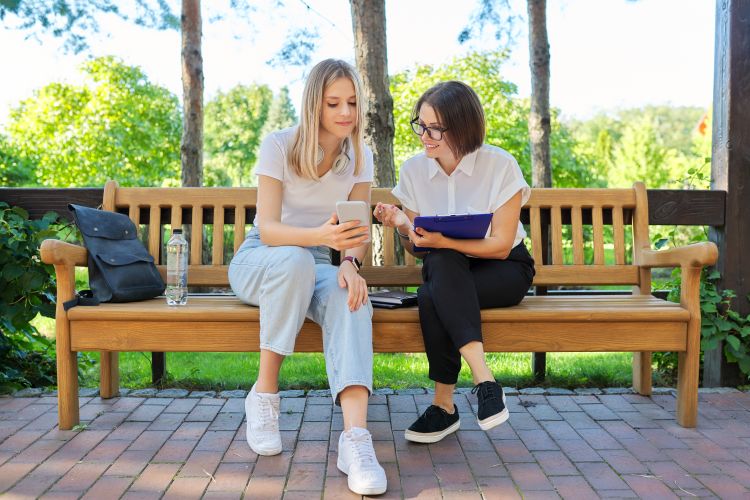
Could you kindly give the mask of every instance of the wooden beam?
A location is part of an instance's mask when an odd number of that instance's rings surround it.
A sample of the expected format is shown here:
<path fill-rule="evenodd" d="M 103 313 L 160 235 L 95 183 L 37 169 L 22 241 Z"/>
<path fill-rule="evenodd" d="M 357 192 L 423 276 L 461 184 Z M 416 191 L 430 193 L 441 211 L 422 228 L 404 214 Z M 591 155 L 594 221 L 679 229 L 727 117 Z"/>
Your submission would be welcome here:
<path fill-rule="evenodd" d="M 77 204 L 90 207 L 97 207 L 102 204 L 103 194 L 103 188 L 0 188 L 0 201 L 5 202 L 12 206 L 19 206 L 28 211 L 31 219 L 39 219 L 46 213 L 50 211 L 56 212 L 62 217 L 68 220 L 73 220 L 67 207 L 69 203 Z"/>
<path fill-rule="evenodd" d="M 656 225 L 696 225 L 723 226 L 726 200 L 726 192 L 719 190 L 671 190 L 654 189 L 648 190 L 649 210 L 649 223 Z M 103 189 L 97 188 L 0 188 L 0 200 L 12 206 L 18 205 L 29 211 L 31 219 L 41 218 L 47 211 L 53 211 L 70 220 L 67 204 L 72 203 L 94 207 L 101 205 Z M 583 209 L 582 214 L 583 224 L 591 224 L 592 218 L 591 210 Z M 571 224 L 571 214 L 569 209 L 562 209 L 562 224 Z M 234 210 L 226 210 L 225 221 L 228 225 L 234 223 Z M 161 220 L 170 220 L 171 208 L 163 207 L 161 213 Z M 603 218 L 605 224 L 612 224 L 611 210 L 604 209 Z M 211 223 L 214 217 L 210 208 L 204 212 L 204 223 Z M 632 224 L 632 213 L 626 210 L 623 215 L 625 224 Z M 184 224 L 189 224 L 192 215 L 189 209 L 182 214 Z M 141 212 L 141 223 L 147 224 L 149 219 L 148 209 Z M 255 211 L 249 208 L 246 212 L 246 221 L 252 221 Z M 529 220 L 528 209 L 522 211 L 522 221 L 527 224 Z M 542 210 L 543 224 L 550 219 L 547 211 Z"/>
<path fill-rule="evenodd" d="M 724 207 L 726 196 L 726 191 L 702 190 L 680 190 L 652 189 L 647 191 L 649 208 L 649 225 L 694 225 L 723 226 L 725 222 L 724 213 Z"/>
<path fill-rule="evenodd" d="M 711 229 L 710 237 L 719 247 L 719 260 L 716 267 L 722 275 L 721 288 L 735 290 L 736 296 L 732 303 L 733 308 L 743 316 L 750 313 L 750 303 L 746 298 L 750 292 L 750 252 L 750 202 L 750 169 L 747 162 L 750 154 L 750 65 L 750 2 L 743 0 L 716 0 L 716 17 L 714 83 L 712 161 L 712 189 L 726 190 L 726 199 L 724 211 L 726 218 L 724 226 Z M 735 365 L 727 365 L 720 348 L 704 353 L 704 386 L 733 385 L 741 380 Z"/>

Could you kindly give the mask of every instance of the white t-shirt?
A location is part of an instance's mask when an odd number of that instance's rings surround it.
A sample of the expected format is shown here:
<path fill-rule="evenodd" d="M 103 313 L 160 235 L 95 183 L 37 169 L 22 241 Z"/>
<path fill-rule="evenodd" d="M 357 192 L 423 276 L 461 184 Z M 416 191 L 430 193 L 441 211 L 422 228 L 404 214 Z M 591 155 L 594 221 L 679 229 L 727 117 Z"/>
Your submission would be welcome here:
<path fill-rule="evenodd" d="M 365 163 L 359 176 L 354 176 L 354 160 L 350 161 L 342 173 L 334 173 L 332 168 L 317 181 L 300 177 L 294 173 L 287 159 L 292 147 L 297 126 L 270 133 L 262 142 L 254 174 L 272 177 L 282 182 L 282 198 L 281 223 L 297 227 L 318 227 L 327 221 L 335 210 L 337 201 L 347 200 L 355 184 L 365 182 L 372 182 L 374 167 L 372 151 L 365 145 Z M 256 227 L 258 220 L 257 214 L 253 223 Z"/>
<path fill-rule="evenodd" d="M 445 215 L 468 213 L 493 213 L 517 193 L 522 191 L 522 204 L 526 203 L 530 195 L 530 189 L 515 158 L 504 149 L 485 144 L 476 151 L 463 157 L 452 174 L 448 176 L 436 161 L 421 153 L 407 160 L 400 169 L 399 182 L 392 191 L 393 195 L 401 201 L 403 207 L 424 216 Z M 527 236 L 519 220 L 514 247 Z"/>

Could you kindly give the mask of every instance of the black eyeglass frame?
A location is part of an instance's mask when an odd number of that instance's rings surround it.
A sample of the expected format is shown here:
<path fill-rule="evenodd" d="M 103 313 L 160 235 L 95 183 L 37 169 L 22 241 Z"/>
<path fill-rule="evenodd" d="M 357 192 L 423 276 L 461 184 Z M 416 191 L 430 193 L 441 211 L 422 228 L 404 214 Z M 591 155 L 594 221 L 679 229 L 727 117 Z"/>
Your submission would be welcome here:
<path fill-rule="evenodd" d="M 429 127 L 421 124 L 417 118 L 415 118 L 410 122 L 413 132 L 417 135 L 421 137 L 426 129 L 428 135 L 432 140 L 439 141 L 443 139 L 443 133 L 450 129 L 447 128 Z M 433 132 L 436 132 L 440 135 L 437 137 L 433 137 Z M 422 129 L 421 134 L 417 129 Z"/>

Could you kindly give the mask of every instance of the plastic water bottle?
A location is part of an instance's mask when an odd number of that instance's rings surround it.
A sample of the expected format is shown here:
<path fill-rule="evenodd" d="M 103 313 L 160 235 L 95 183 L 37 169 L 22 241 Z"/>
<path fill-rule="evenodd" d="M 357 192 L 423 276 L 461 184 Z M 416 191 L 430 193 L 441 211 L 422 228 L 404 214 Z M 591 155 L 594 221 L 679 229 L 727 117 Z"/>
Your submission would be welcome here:
<path fill-rule="evenodd" d="M 174 229 L 172 235 L 167 244 L 167 270 L 166 301 L 169 306 L 179 306 L 187 304 L 188 291 L 187 284 L 188 260 L 188 246 L 187 242 L 183 236 L 181 229 Z"/>

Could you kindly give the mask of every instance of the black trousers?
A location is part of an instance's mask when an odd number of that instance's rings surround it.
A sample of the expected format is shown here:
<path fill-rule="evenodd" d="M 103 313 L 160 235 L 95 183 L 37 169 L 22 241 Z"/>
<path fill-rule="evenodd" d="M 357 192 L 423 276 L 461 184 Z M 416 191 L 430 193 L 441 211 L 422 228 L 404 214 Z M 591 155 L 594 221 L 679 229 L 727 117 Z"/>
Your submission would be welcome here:
<path fill-rule="evenodd" d="M 429 365 L 429 379 L 446 384 L 456 384 L 461 366 L 460 348 L 472 341 L 482 341 L 480 309 L 514 306 L 521 301 L 531 285 L 534 274 L 533 260 L 523 243 L 515 246 L 506 260 L 472 258 L 454 250 L 440 249 L 431 251 L 423 260 L 423 284 L 418 291 L 418 302 L 421 327 Z"/>

